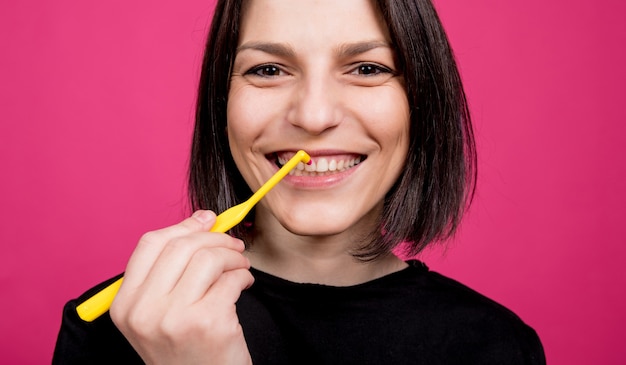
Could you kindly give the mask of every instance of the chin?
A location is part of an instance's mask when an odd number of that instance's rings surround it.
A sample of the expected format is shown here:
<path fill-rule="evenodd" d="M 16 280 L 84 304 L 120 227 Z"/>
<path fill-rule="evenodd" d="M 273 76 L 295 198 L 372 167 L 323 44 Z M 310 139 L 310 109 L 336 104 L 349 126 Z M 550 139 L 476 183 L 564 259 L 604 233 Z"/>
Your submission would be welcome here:
<path fill-rule="evenodd" d="M 379 209 L 367 207 L 353 200 L 351 204 L 345 203 L 338 204 L 336 199 L 329 199 L 323 193 L 313 198 L 301 199 L 293 198 L 285 200 L 264 212 L 273 217 L 284 229 L 293 234 L 301 236 L 315 236 L 324 237 L 340 235 L 349 231 L 360 235 L 369 233 L 376 229 L 378 222 Z"/>
<path fill-rule="evenodd" d="M 295 235 L 301 236 L 312 237 L 325 237 L 332 236 L 340 234 L 346 230 L 338 229 L 328 229 L 310 228 L 294 227 L 296 228 L 289 227 L 285 227 L 289 232 Z"/>
<path fill-rule="evenodd" d="M 293 234 L 303 236 L 312 236 L 327 237 L 341 234 L 349 230 L 355 226 L 355 222 L 348 219 L 346 215 L 340 215 L 336 218 L 331 215 L 317 214 L 308 214 L 305 216 L 300 218 L 292 216 L 289 219 L 281 221 L 282 226 L 287 230 Z"/>

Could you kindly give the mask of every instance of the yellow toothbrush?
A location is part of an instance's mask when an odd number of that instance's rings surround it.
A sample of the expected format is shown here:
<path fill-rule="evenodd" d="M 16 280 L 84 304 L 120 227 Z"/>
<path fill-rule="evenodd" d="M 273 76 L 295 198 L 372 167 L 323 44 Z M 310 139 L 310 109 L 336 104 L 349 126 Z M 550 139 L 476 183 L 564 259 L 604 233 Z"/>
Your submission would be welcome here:
<path fill-rule="evenodd" d="M 311 159 L 307 152 L 299 151 L 277 172 L 246 201 L 228 209 L 217 216 L 216 222 L 210 231 L 224 233 L 242 221 L 243 219 L 265 194 L 268 192 L 281 180 L 300 162 L 309 163 Z M 77 306 L 76 310 L 80 318 L 87 322 L 91 322 L 96 319 L 109 310 L 115 296 L 120 288 L 123 278 L 120 278 L 81 304 Z"/>

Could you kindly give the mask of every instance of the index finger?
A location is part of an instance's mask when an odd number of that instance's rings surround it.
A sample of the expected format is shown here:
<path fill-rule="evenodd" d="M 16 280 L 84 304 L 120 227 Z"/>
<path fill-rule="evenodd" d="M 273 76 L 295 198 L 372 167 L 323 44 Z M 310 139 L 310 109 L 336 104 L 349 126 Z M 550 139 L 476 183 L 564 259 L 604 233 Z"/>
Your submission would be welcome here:
<path fill-rule="evenodd" d="M 153 265 L 163 250 L 167 243 L 177 238 L 187 236 L 199 232 L 208 232 L 215 222 L 215 215 L 212 211 L 198 210 L 190 217 L 177 224 L 161 229 L 149 232 L 143 235 L 139 241 L 127 264 L 125 284 L 129 285 L 128 280 L 135 283 L 142 282 L 150 271 Z"/>

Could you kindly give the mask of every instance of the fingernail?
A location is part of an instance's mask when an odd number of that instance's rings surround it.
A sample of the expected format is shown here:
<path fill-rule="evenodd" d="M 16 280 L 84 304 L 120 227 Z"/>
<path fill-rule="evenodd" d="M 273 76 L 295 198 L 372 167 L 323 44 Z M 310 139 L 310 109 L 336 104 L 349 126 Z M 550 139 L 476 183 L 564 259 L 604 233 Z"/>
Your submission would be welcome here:
<path fill-rule="evenodd" d="M 194 212 L 192 216 L 193 217 L 200 222 L 200 223 L 205 224 L 212 222 L 214 219 L 214 214 L 208 211 L 204 210 L 199 210 L 195 212 Z"/>

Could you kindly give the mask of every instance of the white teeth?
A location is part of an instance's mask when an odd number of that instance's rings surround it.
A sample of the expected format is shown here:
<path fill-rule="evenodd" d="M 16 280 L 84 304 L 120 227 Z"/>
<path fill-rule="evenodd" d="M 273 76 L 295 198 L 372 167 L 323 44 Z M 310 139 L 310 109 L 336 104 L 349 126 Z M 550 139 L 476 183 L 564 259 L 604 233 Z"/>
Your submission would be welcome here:
<path fill-rule="evenodd" d="M 314 161 L 310 161 L 310 164 L 304 165 L 305 171 L 311 172 L 316 171 L 316 163 Z"/>
<path fill-rule="evenodd" d="M 328 170 L 331 171 L 336 171 L 337 169 L 337 161 L 335 160 L 331 160 L 328 166 Z"/>
<path fill-rule="evenodd" d="M 318 160 L 316 166 L 316 171 L 319 172 L 324 172 L 328 171 L 328 161 L 324 158 L 322 158 Z"/>
<path fill-rule="evenodd" d="M 338 160 L 325 158 L 320 158 L 315 161 L 312 160 L 310 164 L 306 164 L 299 162 L 294 169 L 291 170 L 289 174 L 299 176 L 321 176 L 330 174 L 333 172 L 341 172 L 361 163 L 361 157 L 347 160 L 342 159 Z M 279 165 L 283 165 L 287 163 L 289 159 L 278 157 L 277 161 Z"/>

